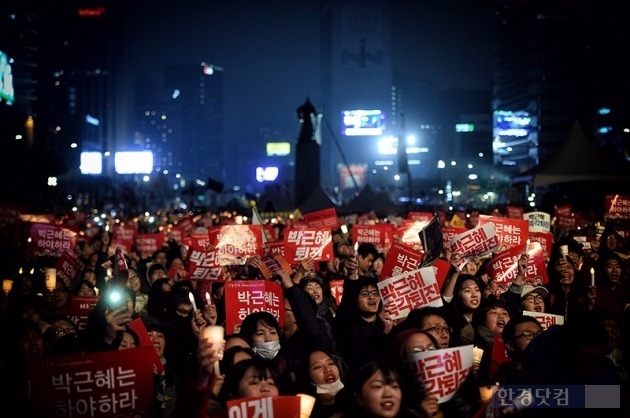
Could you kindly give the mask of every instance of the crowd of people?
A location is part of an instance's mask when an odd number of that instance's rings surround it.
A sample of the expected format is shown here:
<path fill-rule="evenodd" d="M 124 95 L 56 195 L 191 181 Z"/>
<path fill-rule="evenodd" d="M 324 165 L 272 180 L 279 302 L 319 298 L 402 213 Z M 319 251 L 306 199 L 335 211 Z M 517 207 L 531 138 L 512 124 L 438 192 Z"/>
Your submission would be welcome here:
<path fill-rule="evenodd" d="M 588 247 L 571 236 L 577 231 L 558 233 L 546 265 L 549 281 L 543 285 L 533 285 L 523 280 L 528 259 L 527 253 L 518 258 L 518 274 L 507 290 L 497 295 L 486 269 L 486 257 L 462 263 L 461 255 L 446 247 L 439 256 L 451 265 L 441 289 L 442 306 L 418 306 L 404 318 L 393 319 L 377 287 L 387 255 L 366 241 L 355 246 L 349 232 L 332 231 L 334 259 L 326 262 L 306 258 L 290 272 L 280 270 L 271 278 L 283 287 L 284 321 L 265 311 L 251 313 L 244 318 L 237 333 L 226 331 L 223 344 L 213 343 L 203 337 L 207 325 L 224 325 L 229 307 L 225 302 L 224 282 L 200 283 L 188 279 L 185 246 L 172 240 L 147 259 L 125 255 L 125 279 L 108 277 L 107 262 L 118 262 L 111 253 L 109 232 L 104 230 L 90 239 L 79 241 L 74 251 L 80 267 L 72 289 L 58 279 L 53 290 L 46 290 L 42 269 L 24 270 L 15 276 L 11 290 L 3 293 L 0 310 L 3 333 L 0 362 L 1 390 L 0 415 L 4 417 L 47 417 L 32 401 L 27 371 L 32 362 L 72 355 L 138 348 L 139 336 L 128 324 L 140 317 L 165 369 L 154 376 L 154 417 L 227 417 L 227 402 L 234 399 L 304 393 L 316 398 L 310 417 L 481 417 L 490 414 L 478 388 L 489 385 L 615 385 L 621 387 L 620 414 L 629 412 L 630 359 L 630 244 L 619 232 L 608 226 L 600 236 L 591 236 Z M 451 400 L 441 403 L 426 391 L 410 369 L 409 355 L 471 344 L 485 350 Z M 63 312 L 74 296 L 100 296 L 83 330 Z M 231 280 L 263 280 L 260 256 L 255 256 L 231 274 Z M 558 314 L 565 323 L 547 327 L 523 311 Z M 495 415 L 527 416 L 545 414 L 543 409 L 508 409 L 490 411 Z M 493 345 L 500 336 L 509 360 L 492 366 Z M 338 304 L 329 285 L 334 280 L 343 280 L 343 296 Z M 112 293 L 122 293 L 122 301 L 112 305 Z M 568 256 L 559 250 L 566 245 Z M 596 280 L 591 283 L 591 268 Z"/>

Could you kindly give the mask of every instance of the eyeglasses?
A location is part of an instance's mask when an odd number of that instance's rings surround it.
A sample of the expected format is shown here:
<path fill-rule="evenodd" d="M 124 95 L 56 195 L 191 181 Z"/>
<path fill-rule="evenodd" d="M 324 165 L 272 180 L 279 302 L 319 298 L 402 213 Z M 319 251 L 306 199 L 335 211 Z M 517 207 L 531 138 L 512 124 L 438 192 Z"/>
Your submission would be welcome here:
<path fill-rule="evenodd" d="M 60 328 L 54 328 L 52 331 L 55 335 L 60 337 L 63 336 L 70 334 L 74 334 L 77 332 L 72 328 L 58 327 Z"/>
<path fill-rule="evenodd" d="M 380 294 L 378 290 L 374 290 L 370 291 L 361 291 L 359 294 L 359 296 L 366 298 L 371 296 L 376 297 L 380 297 Z"/>
<path fill-rule="evenodd" d="M 443 326 L 434 326 L 432 327 L 427 329 L 424 331 L 433 332 L 434 332 L 438 334 L 446 333 L 450 333 L 449 334 L 453 332 L 453 330 L 451 327 Z"/>
<path fill-rule="evenodd" d="M 420 352 L 433 351 L 437 349 L 432 345 L 430 345 L 426 347 L 417 346 L 412 348 L 411 351 L 415 353 Z"/>
<path fill-rule="evenodd" d="M 528 295 L 525 299 L 527 302 L 532 303 L 543 303 L 544 301 L 543 297 L 539 295 Z"/>
<path fill-rule="evenodd" d="M 524 338 L 527 340 L 531 340 L 542 332 L 542 331 L 535 332 L 527 331 L 523 331 L 521 334 L 517 335 L 514 337 L 515 339 L 520 338 Z"/>

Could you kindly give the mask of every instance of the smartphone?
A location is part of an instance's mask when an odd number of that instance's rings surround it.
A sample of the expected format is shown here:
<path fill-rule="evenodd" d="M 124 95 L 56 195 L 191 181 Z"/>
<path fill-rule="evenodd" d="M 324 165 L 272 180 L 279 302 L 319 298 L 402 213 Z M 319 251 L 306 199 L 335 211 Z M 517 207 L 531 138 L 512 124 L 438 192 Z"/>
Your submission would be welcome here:
<path fill-rule="evenodd" d="M 113 311 L 121 307 L 126 306 L 126 302 L 127 300 L 126 296 L 124 292 L 119 290 L 113 290 L 108 293 L 107 298 L 107 306 L 110 311 Z"/>

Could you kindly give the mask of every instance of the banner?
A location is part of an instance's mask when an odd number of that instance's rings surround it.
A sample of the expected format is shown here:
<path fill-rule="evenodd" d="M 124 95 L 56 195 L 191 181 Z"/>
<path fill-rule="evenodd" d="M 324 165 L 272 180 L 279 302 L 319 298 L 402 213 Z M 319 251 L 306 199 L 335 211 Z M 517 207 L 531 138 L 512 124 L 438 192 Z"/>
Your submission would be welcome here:
<path fill-rule="evenodd" d="M 424 387 L 427 395 L 437 396 L 439 404 L 449 401 L 457 391 L 465 380 L 470 372 L 472 367 L 473 353 L 473 345 L 464 346 L 421 352 L 415 352 L 408 355 L 408 361 L 411 367 L 417 382 Z"/>
<path fill-rule="evenodd" d="M 298 264 L 305 259 L 309 257 L 316 261 L 328 261 L 334 258 L 332 242 L 332 231 L 328 228 L 301 228 L 297 229 L 291 228 L 284 231 L 284 243 L 285 251 L 284 256 L 287 261 L 292 264 Z"/>
<path fill-rule="evenodd" d="M 67 288 L 71 290 L 74 289 L 78 275 L 78 270 L 79 268 L 77 260 L 72 252 L 66 251 L 58 258 L 55 264 L 55 267 L 57 271 L 57 279 L 62 279 Z"/>
<path fill-rule="evenodd" d="M 232 418 L 300 418 L 300 396 L 284 396 L 249 398 L 245 398 L 235 399 L 227 401 L 227 417 Z"/>
<path fill-rule="evenodd" d="M 331 294 L 335 300 L 335 301 L 338 307 L 341 302 L 341 301 L 343 294 L 343 284 L 344 280 L 342 279 L 338 279 L 334 280 L 330 280 L 329 283 Z"/>
<path fill-rule="evenodd" d="M 61 310 L 59 313 L 68 317 L 77 327 L 80 331 L 84 331 L 86 328 L 88 318 L 90 314 L 99 300 L 99 296 L 81 296 L 73 295 L 70 302 L 70 306 Z"/>
<path fill-rule="evenodd" d="M 420 267 L 423 256 L 424 255 L 408 245 L 394 242 L 392 245 L 386 256 L 381 273 L 379 277 L 379 281 L 411 271 L 416 270 Z"/>
<path fill-rule="evenodd" d="M 239 280 L 235 281 L 226 281 L 224 292 L 226 311 L 226 334 L 238 333 L 241 324 L 245 317 L 251 313 L 262 311 L 269 312 L 278 320 L 280 327 L 284 327 L 284 302 L 282 288 L 279 283 L 265 280 Z"/>
<path fill-rule="evenodd" d="M 551 215 L 547 213 L 543 212 L 530 212 L 523 215 L 523 219 L 529 221 L 529 228 L 530 234 L 533 232 L 549 232 L 551 229 Z"/>
<path fill-rule="evenodd" d="M 67 228 L 47 223 L 33 223 L 30 232 L 31 241 L 30 245 L 33 255 L 38 256 L 60 256 L 66 251 L 70 252 L 74 251 L 77 239 L 77 233 Z"/>
<path fill-rule="evenodd" d="M 484 215 L 480 215 L 479 224 L 481 225 L 492 222 L 494 225 L 499 244 L 508 248 L 516 247 L 520 245 L 525 244 L 529 237 L 529 222 L 521 218 L 517 219 L 511 219 Z"/>
<path fill-rule="evenodd" d="M 544 256 L 541 246 L 538 242 L 533 242 L 528 245 L 527 251 L 524 245 L 507 249 L 494 255 L 487 267 L 487 273 L 497 285 L 500 293 L 505 292 L 515 279 L 518 272 L 518 261 L 523 253 L 526 251 L 529 257 L 528 262 L 523 279 L 524 283 L 536 286 L 546 285 L 548 282 L 548 278 Z"/>
<path fill-rule="evenodd" d="M 221 266 L 234 265 L 244 265 L 248 258 L 258 255 L 262 256 L 262 230 L 260 225 L 223 225 L 210 228 L 208 232 L 210 243 L 217 250 L 217 261 Z"/>
<path fill-rule="evenodd" d="M 522 206 L 512 206 L 508 205 L 506 208 L 506 217 L 510 219 L 523 219 L 524 209 Z"/>
<path fill-rule="evenodd" d="M 217 250 L 199 250 L 191 246 L 191 248 L 188 252 L 188 274 L 187 279 L 194 280 L 221 281 L 225 280 L 222 267 L 219 263 Z"/>
<path fill-rule="evenodd" d="M 307 213 L 303 214 L 302 221 L 310 228 L 331 228 L 329 229 L 334 230 L 339 227 L 338 220 L 338 216 L 335 208 L 331 208 Z"/>
<path fill-rule="evenodd" d="M 557 325 L 564 325 L 564 317 L 560 315 L 551 314 L 542 312 L 528 311 L 524 310 L 522 315 L 533 317 L 537 319 L 540 323 L 543 329 L 543 330 L 547 330 L 550 326 Z"/>
<path fill-rule="evenodd" d="M 362 242 L 373 243 L 379 252 L 388 252 L 393 242 L 393 231 L 392 224 L 361 225 L 354 225 L 352 228 L 352 243 L 364 243 Z"/>
<path fill-rule="evenodd" d="M 379 282 L 378 287 L 384 305 L 390 312 L 393 319 L 405 318 L 412 309 L 419 308 L 423 306 L 434 306 L 439 307 L 443 304 L 439 287 L 435 275 L 435 271 L 433 267 L 427 267 L 402 274 Z"/>
<path fill-rule="evenodd" d="M 152 234 L 140 234 L 136 235 L 134 239 L 134 243 L 136 250 L 141 254 L 143 258 L 148 258 L 152 257 L 153 253 L 158 250 L 162 248 L 165 242 L 165 237 L 164 233 L 156 233 Z"/>
<path fill-rule="evenodd" d="M 462 264 L 457 268 L 461 269 L 468 261 L 491 253 L 495 251 L 499 248 L 499 244 L 495 229 L 494 223 L 490 222 L 491 223 L 481 224 L 477 227 L 455 236 L 449 241 L 448 246 L 453 252 L 458 252 L 462 258 Z"/>
<path fill-rule="evenodd" d="M 32 391 L 32 400 L 42 417 L 74 417 L 109 418 L 119 416 L 131 416 L 135 413 L 148 417 L 153 416 L 154 386 L 152 364 L 144 349 L 134 349 L 48 358 L 35 362 L 29 373 Z"/>
<path fill-rule="evenodd" d="M 630 196 L 626 195 L 621 195 L 618 194 L 614 195 L 606 195 L 605 199 L 606 213 L 607 216 L 626 219 L 630 218 Z"/>
<path fill-rule="evenodd" d="M 112 240 L 124 241 L 128 241 L 133 242 L 138 232 L 138 229 L 136 225 L 115 225 L 112 229 Z"/>

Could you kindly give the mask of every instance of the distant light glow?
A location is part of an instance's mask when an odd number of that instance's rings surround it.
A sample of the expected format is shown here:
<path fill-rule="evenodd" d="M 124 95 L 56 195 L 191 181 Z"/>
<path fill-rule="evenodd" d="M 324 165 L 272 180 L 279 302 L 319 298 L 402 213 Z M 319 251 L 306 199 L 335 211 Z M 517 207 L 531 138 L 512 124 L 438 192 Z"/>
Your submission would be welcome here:
<path fill-rule="evenodd" d="M 85 119 L 86 123 L 91 124 L 89 125 L 99 126 L 100 124 L 100 123 L 99 119 L 88 114 L 86 114 Z"/>
<path fill-rule="evenodd" d="M 256 180 L 261 183 L 267 181 L 274 181 L 278 178 L 279 171 L 278 167 L 272 167 L 256 167 Z"/>
<path fill-rule="evenodd" d="M 460 133 L 469 132 L 473 132 L 474 130 L 474 124 L 465 123 L 461 123 L 455 125 L 456 132 Z"/>

